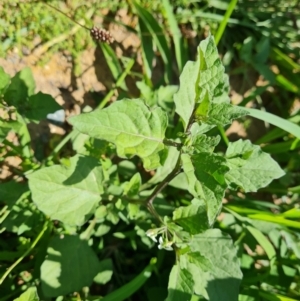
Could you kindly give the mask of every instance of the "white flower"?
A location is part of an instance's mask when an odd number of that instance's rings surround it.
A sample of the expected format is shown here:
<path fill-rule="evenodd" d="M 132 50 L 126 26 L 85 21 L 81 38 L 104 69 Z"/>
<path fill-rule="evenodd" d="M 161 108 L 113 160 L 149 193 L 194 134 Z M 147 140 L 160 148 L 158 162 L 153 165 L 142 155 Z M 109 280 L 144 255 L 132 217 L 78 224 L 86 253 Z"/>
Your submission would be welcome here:
<path fill-rule="evenodd" d="M 173 242 L 171 241 L 165 241 L 164 243 L 163 238 L 161 235 L 159 238 L 159 243 L 158 248 L 161 249 L 166 249 L 164 250 L 172 251 L 173 250 L 172 246 Z"/>
<path fill-rule="evenodd" d="M 156 237 L 158 233 L 157 232 L 157 231 L 153 229 L 149 229 L 148 231 L 147 229 L 146 235 L 150 238 L 155 242 L 157 242 L 157 241 Z"/>

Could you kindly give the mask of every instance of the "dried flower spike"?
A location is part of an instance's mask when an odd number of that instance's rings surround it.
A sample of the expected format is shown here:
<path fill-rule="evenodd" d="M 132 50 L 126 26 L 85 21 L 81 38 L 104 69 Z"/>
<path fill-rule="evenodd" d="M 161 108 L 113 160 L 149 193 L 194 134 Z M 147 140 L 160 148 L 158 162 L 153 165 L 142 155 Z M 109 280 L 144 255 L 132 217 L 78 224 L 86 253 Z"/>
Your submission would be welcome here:
<path fill-rule="evenodd" d="M 94 26 L 90 31 L 90 33 L 93 39 L 97 41 L 104 42 L 108 44 L 112 43 L 114 40 L 112 36 L 109 31 L 106 30 L 101 28 L 98 28 Z"/>

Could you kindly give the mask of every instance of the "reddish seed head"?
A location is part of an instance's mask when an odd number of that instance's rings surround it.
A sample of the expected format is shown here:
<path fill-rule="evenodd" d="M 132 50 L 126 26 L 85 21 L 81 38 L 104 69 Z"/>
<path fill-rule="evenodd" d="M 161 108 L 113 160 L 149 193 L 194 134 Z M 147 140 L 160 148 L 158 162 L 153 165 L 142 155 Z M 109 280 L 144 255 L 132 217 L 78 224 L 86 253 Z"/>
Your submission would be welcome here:
<path fill-rule="evenodd" d="M 112 43 L 114 40 L 109 31 L 106 30 L 101 28 L 98 28 L 94 26 L 90 31 L 90 33 L 93 39 L 97 41 L 104 42 L 108 44 Z"/>

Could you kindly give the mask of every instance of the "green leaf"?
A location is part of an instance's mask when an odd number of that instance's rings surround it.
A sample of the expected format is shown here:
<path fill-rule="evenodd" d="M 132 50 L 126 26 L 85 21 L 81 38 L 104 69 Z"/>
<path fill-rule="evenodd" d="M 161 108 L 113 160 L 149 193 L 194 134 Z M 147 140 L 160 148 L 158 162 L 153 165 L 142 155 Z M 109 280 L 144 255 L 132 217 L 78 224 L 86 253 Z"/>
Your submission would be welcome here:
<path fill-rule="evenodd" d="M 141 177 L 139 173 L 136 173 L 124 187 L 124 194 L 130 196 L 134 196 L 138 194 L 141 184 Z"/>
<path fill-rule="evenodd" d="M 239 287 L 242 277 L 240 269 L 239 261 L 236 255 L 236 250 L 232 243 L 231 238 L 227 235 L 223 234 L 219 229 L 210 229 L 203 233 L 195 235 L 188 244 L 191 250 L 191 252 L 181 256 L 181 264 L 182 268 L 187 268 L 193 276 L 194 282 L 194 292 L 199 295 L 201 295 L 208 300 L 213 301 L 238 301 Z"/>
<path fill-rule="evenodd" d="M 264 121 L 274 125 L 282 129 L 300 139 L 300 126 L 290 121 L 270 113 L 255 109 L 245 108 L 249 113 L 249 115 L 253 117 Z"/>
<path fill-rule="evenodd" d="M 185 130 L 194 111 L 195 104 L 199 103 L 198 112 L 200 114 L 204 114 L 209 111 L 210 105 L 212 103 L 218 104 L 223 103 L 229 103 L 228 93 L 229 91 L 229 84 L 227 75 L 224 74 L 224 68 L 219 57 L 213 36 L 210 36 L 201 42 L 198 48 L 198 57 L 196 62 L 187 62 L 180 77 L 180 87 L 178 93 L 174 95 L 174 101 L 176 105 L 176 111 L 183 121 Z M 214 109 L 213 113 L 217 113 L 218 110 Z"/>
<path fill-rule="evenodd" d="M 220 211 L 226 187 L 224 176 L 228 169 L 225 165 L 226 160 L 222 157 L 211 153 L 200 153 L 190 157 L 189 155 L 185 154 L 182 155 L 182 163 L 184 172 L 187 177 L 189 185 L 189 191 L 194 197 L 204 201 L 207 207 L 207 212 L 209 224 L 212 225 Z"/>
<path fill-rule="evenodd" d="M 248 111 L 237 106 L 232 105 L 227 103 L 222 103 L 218 104 L 212 103 L 208 113 L 207 119 L 203 122 L 214 125 L 223 126 L 229 124 L 231 124 L 233 119 L 235 119 L 239 118 L 248 114 Z"/>
<path fill-rule="evenodd" d="M 172 269 L 169 277 L 168 292 L 168 296 L 166 300 L 164 301 L 190 301 L 191 298 L 194 291 L 193 286 L 194 288 L 194 282 L 193 277 L 189 270 L 180 268 L 179 265 L 174 265 Z"/>
<path fill-rule="evenodd" d="M 161 54 L 161 57 L 165 65 L 165 79 L 166 83 L 171 81 L 171 76 L 172 56 L 166 38 L 166 36 L 162 34 L 164 32 L 162 27 L 160 25 L 155 17 L 146 9 L 140 5 L 135 1 L 132 2 L 137 12 L 138 17 L 142 20 L 144 24 L 147 28 L 150 33 L 151 33 L 153 40 Z"/>
<path fill-rule="evenodd" d="M 116 54 L 116 53 L 111 46 L 106 43 L 100 43 L 100 46 L 104 56 L 107 64 L 115 81 L 116 82 L 121 75 L 122 73 L 122 67 Z M 121 88 L 125 91 L 127 91 L 128 90 L 126 84 L 124 80 L 120 85 Z"/>
<path fill-rule="evenodd" d="M 5 89 L 8 85 L 10 81 L 10 77 L 4 70 L 0 65 L 0 95 L 2 95 L 2 94 L 5 90 Z"/>
<path fill-rule="evenodd" d="M 208 136 L 202 133 L 203 129 L 205 131 L 204 126 L 202 125 L 200 126 L 196 123 L 194 123 L 191 128 L 190 133 L 189 140 L 187 141 L 187 145 L 188 153 L 190 148 L 191 148 L 192 153 L 209 152 L 213 152 L 215 147 L 219 144 L 220 140 L 220 136 Z"/>
<path fill-rule="evenodd" d="M 47 256 L 41 266 L 41 286 L 45 297 L 54 297 L 71 293 L 80 290 L 85 286 L 90 286 L 95 276 L 100 268 L 98 259 L 95 253 L 88 245 L 87 241 L 81 240 L 76 236 L 65 235 L 58 237 L 54 237 L 49 243 L 47 250 Z"/>
<path fill-rule="evenodd" d="M 110 259 L 106 259 L 99 262 L 99 266 L 100 272 L 95 276 L 94 281 L 95 282 L 99 284 L 105 284 L 110 281 L 111 278 L 113 273 L 113 264 L 111 259 L 109 258 Z"/>
<path fill-rule="evenodd" d="M 6 90 L 4 96 L 4 100 L 8 103 L 6 104 L 14 106 L 19 110 L 19 106 L 23 106 L 26 101 L 28 97 L 34 94 L 35 86 L 35 84 L 33 76 L 30 68 L 26 67 L 15 75 L 11 80 L 10 84 Z"/>
<path fill-rule="evenodd" d="M 94 158 L 77 155 L 70 159 L 70 166 L 55 165 L 50 167 L 43 168 L 27 176 L 29 180 L 29 185 L 32 195 L 33 200 L 39 209 L 52 219 L 61 221 L 70 225 L 82 225 L 94 211 L 98 203 L 101 199 L 100 194 L 103 194 L 103 172 L 98 160 Z"/>
<path fill-rule="evenodd" d="M 142 18 L 139 18 L 138 23 L 139 21 L 139 26 L 141 42 L 142 50 L 143 65 L 144 73 L 146 74 L 147 82 L 151 82 L 152 70 L 154 55 L 153 43 L 153 39 L 150 32 L 144 22 Z"/>
<path fill-rule="evenodd" d="M 188 61 L 185 65 L 181 74 L 179 78 L 180 86 L 178 92 L 174 96 L 174 102 L 176 106 L 176 112 L 182 119 L 185 130 L 194 111 L 194 108 L 198 98 L 197 91 L 197 86 L 199 74 L 200 64 L 199 59 L 195 62 Z"/>
<path fill-rule="evenodd" d="M 253 236 L 266 253 L 270 261 L 270 266 L 271 268 L 275 266 L 276 256 L 276 251 L 274 247 L 266 236 L 259 230 L 249 225 L 250 226 L 246 226 L 247 229 Z"/>
<path fill-rule="evenodd" d="M 169 147 L 168 150 L 168 155 L 163 165 L 157 169 L 154 175 L 147 183 L 156 184 L 160 182 L 175 168 L 177 160 L 178 160 L 179 152 L 176 147 Z"/>
<path fill-rule="evenodd" d="M 13 300 L 15 301 L 38 301 L 40 300 L 38 296 L 36 287 L 30 287 L 23 293 L 17 298 Z"/>
<path fill-rule="evenodd" d="M 125 100 L 115 102 L 107 108 L 102 110 L 98 110 L 70 118 L 69 121 L 78 130 L 83 133 L 87 134 L 92 137 L 102 139 L 116 144 L 118 155 L 124 158 L 129 157 L 133 155 L 137 155 L 142 158 L 145 168 L 149 170 L 154 169 L 163 164 L 167 150 L 163 142 L 167 125 L 167 115 L 158 107 L 151 109 L 140 99 L 123 99 Z"/>
<path fill-rule="evenodd" d="M 61 109 L 61 107 L 54 99 L 51 95 L 42 93 L 43 92 L 38 92 L 37 94 L 33 95 L 28 98 L 28 106 L 24 114 L 27 118 L 34 122 L 38 123 L 41 120 L 46 119 L 47 115 L 47 114 L 52 113 L 60 109 Z"/>
<path fill-rule="evenodd" d="M 183 66 L 186 61 L 187 51 L 184 50 L 182 35 L 180 30 L 178 24 L 175 14 L 173 11 L 174 10 L 169 0 L 162 0 L 162 4 L 165 11 L 165 13 L 167 20 L 169 24 L 170 31 L 173 38 L 175 50 L 175 54 L 178 67 L 179 71 L 181 72 L 183 68 Z"/>
<path fill-rule="evenodd" d="M 256 192 L 259 188 L 264 187 L 270 183 L 273 179 L 277 179 L 285 174 L 276 161 L 274 161 L 270 155 L 263 152 L 259 146 L 250 144 L 252 143 L 248 140 L 239 140 L 236 142 L 230 143 L 226 152 L 227 164 L 230 169 L 226 175 L 227 182 L 242 188 L 246 192 Z"/>
<path fill-rule="evenodd" d="M 176 209 L 173 213 L 173 221 L 177 223 L 185 230 L 192 234 L 196 234 L 208 229 L 209 226 L 207 216 L 206 207 L 205 203 L 198 200 L 193 200 L 193 202 L 191 205 L 184 207 L 180 207 Z"/>

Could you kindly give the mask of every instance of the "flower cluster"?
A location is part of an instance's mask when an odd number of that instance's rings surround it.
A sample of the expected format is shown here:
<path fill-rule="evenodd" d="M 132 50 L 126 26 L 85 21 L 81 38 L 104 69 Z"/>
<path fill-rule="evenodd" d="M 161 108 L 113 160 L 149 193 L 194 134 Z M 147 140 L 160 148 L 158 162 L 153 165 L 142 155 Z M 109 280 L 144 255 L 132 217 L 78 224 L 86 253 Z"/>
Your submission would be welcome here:
<path fill-rule="evenodd" d="M 170 251 L 172 251 L 173 250 L 172 245 L 174 242 L 168 240 L 167 235 L 166 227 L 161 227 L 163 228 L 149 229 L 146 233 L 146 235 L 150 238 L 156 243 L 159 242 L 158 248 L 160 249 L 164 249 Z M 157 236 L 160 235 L 161 233 L 161 235 L 157 241 Z"/>

